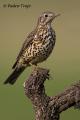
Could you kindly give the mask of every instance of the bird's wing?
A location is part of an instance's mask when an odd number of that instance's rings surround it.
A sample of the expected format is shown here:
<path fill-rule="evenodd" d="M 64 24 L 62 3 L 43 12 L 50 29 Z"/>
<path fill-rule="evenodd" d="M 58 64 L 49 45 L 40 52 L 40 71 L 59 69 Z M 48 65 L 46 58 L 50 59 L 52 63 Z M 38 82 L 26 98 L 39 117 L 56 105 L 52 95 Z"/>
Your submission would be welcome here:
<path fill-rule="evenodd" d="M 16 59 L 16 61 L 13 66 L 12 68 L 16 68 L 14 67 L 16 66 L 18 61 L 22 55 L 24 50 L 29 46 L 27 45 L 30 45 L 34 38 L 36 31 L 37 30 L 35 30 L 31 32 L 28 36 L 24 42 L 20 51 Z"/>

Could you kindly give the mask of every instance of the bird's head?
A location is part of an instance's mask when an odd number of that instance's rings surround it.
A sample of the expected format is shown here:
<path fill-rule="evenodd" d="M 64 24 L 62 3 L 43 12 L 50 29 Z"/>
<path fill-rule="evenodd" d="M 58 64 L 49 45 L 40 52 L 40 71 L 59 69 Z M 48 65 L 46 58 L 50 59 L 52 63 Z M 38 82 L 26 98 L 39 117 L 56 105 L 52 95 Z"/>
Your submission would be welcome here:
<path fill-rule="evenodd" d="M 43 25 L 45 25 L 52 22 L 52 20 L 59 16 L 61 14 L 57 14 L 56 16 L 56 14 L 52 12 L 46 11 L 47 12 L 43 12 L 39 17 L 38 20 L 38 24 Z"/>

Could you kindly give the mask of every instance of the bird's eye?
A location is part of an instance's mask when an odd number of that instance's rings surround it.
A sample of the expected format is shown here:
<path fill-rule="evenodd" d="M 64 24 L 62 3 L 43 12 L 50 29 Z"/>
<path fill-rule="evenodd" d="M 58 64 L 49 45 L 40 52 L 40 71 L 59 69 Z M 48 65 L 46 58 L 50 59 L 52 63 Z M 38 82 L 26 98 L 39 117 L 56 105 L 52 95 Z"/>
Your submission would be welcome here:
<path fill-rule="evenodd" d="M 45 13 L 45 17 L 48 17 L 47 13 L 46 15 Z"/>

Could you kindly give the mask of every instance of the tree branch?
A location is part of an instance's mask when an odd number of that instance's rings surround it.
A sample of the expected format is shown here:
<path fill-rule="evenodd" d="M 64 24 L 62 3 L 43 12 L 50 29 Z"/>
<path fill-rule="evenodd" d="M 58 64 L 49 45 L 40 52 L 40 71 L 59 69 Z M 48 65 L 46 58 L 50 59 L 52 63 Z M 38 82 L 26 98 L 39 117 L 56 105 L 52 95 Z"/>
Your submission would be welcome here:
<path fill-rule="evenodd" d="M 41 68 L 36 68 L 32 73 L 28 79 L 29 80 L 25 81 L 24 87 L 25 89 L 25 93 L 27 97 L 31 100 L 34 107 L 35 111 L 36 120 L 59 120 L 60 116 L 60 113 L 65 110 L 73 106 L 77 106 L 75 107 L 78 108 L 80 107 L 80 80 L 77 84 L 73 85 L 62 93 L 56 96 L 50 97 L 46 95 L 45 90 L 44 83 L 46 79 L 49 79 L 49 70 Z"/>

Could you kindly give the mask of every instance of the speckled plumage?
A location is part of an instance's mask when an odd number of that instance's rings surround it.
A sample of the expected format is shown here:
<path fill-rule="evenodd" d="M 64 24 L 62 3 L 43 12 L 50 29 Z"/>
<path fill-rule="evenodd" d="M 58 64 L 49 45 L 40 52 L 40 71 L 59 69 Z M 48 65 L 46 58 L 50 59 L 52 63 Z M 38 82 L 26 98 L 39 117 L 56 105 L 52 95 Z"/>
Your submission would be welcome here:
<path fill-rule="evenodd" d="M 13 64 L 13 69 L 14 69 L 13 73 L 11 74 L 5 82 L 5 84 L 7 83 L 14 84 L 14 83 L 19 75 L 18 74 L 18 70 L 20 75 L 24 69 L 28 66 L 33 65 L 31 64 L 36 65 L 41 62 L 47 59 L 50 54 L 52 51 L 54 47 L 56 38 L 55 33 L 56 32 L 52 29 L 51 24 L 52 20 L 57 16 L 53 13 L 48 11 L 43 13 L 39 16 L 37 25 L 35 29 L 29 34 L 27 38 L 24 42 L 19 54 L 14 65 Z M 14 70 L 15 71 L 16 71 L 15 74 L 14 74 Z M 17 76 L 16 77 L 16 73 L 17 71 Z"/>
<path fill-rule="evenodd" d="M 35 30 L 33 36 L 30 37 L 32 37 L 30 42 L 26 48 L 26 46 L 22 48 L 22 49 L 17 59 L 17 65 L 18 67 L 22 66 L 20 65 L 25 66 L 29 64 L 36 64 L 45 60 L 49 55 L 51 53 L 55 43 L 55 33 L 52 29 L 51 26 L 49 29 L 47 25 L 43 26 L 38 26 L 40 27 L 35 29 L 37 29 L 36 33 Z M 27 42 L 26 40 L 25 42 Z"/>

